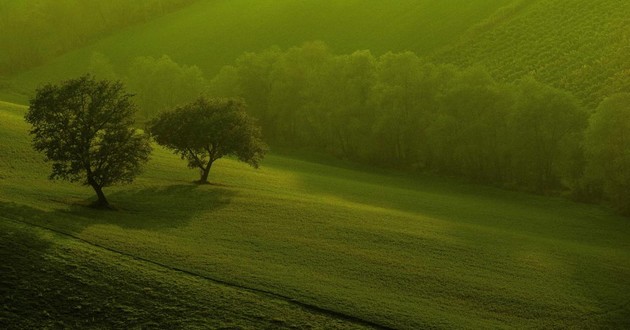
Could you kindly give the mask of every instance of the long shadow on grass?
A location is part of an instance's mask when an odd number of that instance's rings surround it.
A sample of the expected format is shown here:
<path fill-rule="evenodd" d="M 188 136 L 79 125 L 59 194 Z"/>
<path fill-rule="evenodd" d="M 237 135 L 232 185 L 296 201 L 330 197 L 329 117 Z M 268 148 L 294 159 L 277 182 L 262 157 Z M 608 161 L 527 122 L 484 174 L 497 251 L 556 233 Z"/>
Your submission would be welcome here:
<path fill-rule="evenodd" d="M 46 309 L 50 310 L 45 294 L 54 290 L 45 281 L 50 273 L 50 269 L 47 264 L 45 256 L 51 246 L 50 241 L 43 239 L 38 235 L 29 231 L 29 228 L 7 220 L 0 218 L 0 272 L 0 305 L 5 306 L 0 311 L 0 323 L 6 328 L 13 329 L 43 327 L 41 319 Z"/>
<path fill-rule="evenodd" d="M 113 211 L 97 210 L 85 207 L 84 203 L 74 205 L 67 210 L 59 211 L 63 214 L 76 215 L 90 219 L 89 224 L 110 224 L 129 229 L 142 229 L 155 230 L 180 227 L 184 226 L 198 215 L 210 213 L 227 206 L 235 194 L 233 190 L 226 188 L 214 186 L 201 186 L 189 184 L 126 190 L 112 194 L 108 197 L 117 210 Z"/>
<path fill-rule="evenodd" d="M 197 216 L 213 212 L 229 205 L 236 192 L 229 188 L 214 186 L 201 186 L 190 184 L 176 185 L 124 190 L 110 194 L 108 198 L 116 210 L 99 210 L 88 207 L 93 199 L 87 199 L 50 212 L 29 206 L 0 201 L 0 213 L 10 218 L 61 230 L 72 233 L 78 233 L 87 228 L 94 225 L 114 225 L 126 229 L 160 230 L 185 226 Z"/>

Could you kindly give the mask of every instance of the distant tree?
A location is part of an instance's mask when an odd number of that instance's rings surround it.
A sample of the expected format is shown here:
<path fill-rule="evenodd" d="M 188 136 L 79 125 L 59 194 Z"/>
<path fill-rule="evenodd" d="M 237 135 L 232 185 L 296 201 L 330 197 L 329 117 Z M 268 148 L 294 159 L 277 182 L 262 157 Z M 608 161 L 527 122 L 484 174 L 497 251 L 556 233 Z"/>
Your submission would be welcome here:
<path fill-rule="evenodd" d="M 144 134 L 133 128 L 133 119 L 135 108 L 131 100 L 131 95 L 126 93 L 121 83 L 104 80 L 98 81 L 89 75 L 66 81 L 58 85 L 49 84 L 38 89 L 35 96 L 31 101 L 25 120 L 33 126 L 30 132 L 33 137 L 33 145 L 36 150 L 44 153 L 47 161 L 52 161 L 51 179 L 60 179 L 92 186 L 98 197 L 95 206 L 108 208 L 109 204 L 102 189 L 117 183 L 130 183 L 140 171 L 143 164 L 147 162 L 151 151 L 149 140 Z"/>
<path fill-rule="evenodd" d="M 349 55 L 335 57 L 322 81 L 319 94 L 323 96 L 318 98 L 318 116 L 310 115 L 312 125 L 320 131 L 318 140 L 323 140 L 328 151 L 343 157 L 357 159 L 365 159 L 369 157 L 371 145 L 369 142 L 374 118 L 374 108 L 370 103 L 372 91 L 377 79 L 377 63 L 375 57 L 368 51 L 357 51 Z"/>
<path fill-rule="evenodd" d="M 178 64 L 169 57 L 165 55 L 160 58 L 144 57 L 139 57 L 135 59 L 128 72 L 128 80 L 130 90 L 137 95 L 137 103 L 143 118 L 142 119 L 147 121 L 153 118 L 159 113 L 173 108 L 179 105 L 194 101 L 197 97 L 203 93 L 206 88 L 207 83 L 200 69 L 196 66 L 188 66 Z"/>
<path fill-rule="evenodd" d="M 269 103 L 268 108 L 275 114 L 265 123 L 271 127 L 270 131 L 276 143 L 296 145 L 307 145 L 313 133 L 312 128 L 308 121 L 310 116 L 313 112 L 313 104 L 326 97 L 321 93 L 324 73 L 333 57 L 329 49 L 323 42 L 311 42 L 298 47 L 291 48 L 273 65 L 273 69 L 270 75 L 271 79 L 271 88 L 269 92 Z"/>
<path fill-rule="evenodd" d="M 219 95 L 237 96 L 243 98 L 249 106 L 247 111 L 258 119 L 265 128 L 267 137 L 274 132 L 269 131 L 277 118 L 274 108 L 270 108 L 270 97 L 273 81 L 271 75 L 274 67 L 282 55 L 278 48 L 272 48 L 260 53 L 247 53 L 237 59 L 233 73 L 238 79 L 237 87 L 238 93 L 222 94 Z M 221 72 L 225 74 L 230 72 Z"/>
<path fill-rule="evenodd" d="M 113 66 L 109 58 L 103 54 L 99 52 L 93 52 L 91 56 L 87 71 L 91 74 L 98 79 L 112 80 L 116 80 L 117 76 Z"/>
<path fill-rule="evenodd" d="M 160 114 L 150 125 L 150 131 L 157 143 L 175 152 L 188 161 L 189 168 L 199 168 L 201 173 L 199 183 L 207 183 L 210 170 L 216 160 L 228 155 L 232 155 L 256 168 L 266 152 L 267 147 L 262 141 L 260 129 L 252 118 L 247 115 L 244 103 L 240 101 L 231 99 L 211 99 L 200 98 L 194 102 L 177 108 L 173 111 Z"/>
<path fill-rule="evenodd" d="M 506 140 L 505 124 L 514 101 L 507 87 L 496 82 L 483 67 L 473 67 L 455 73 L 438 97 L 438 106 L 437 111 L 429 115 L 431 119 L 426 138 L 426 142 L 432 151 L 431 160 L 438 171 L 449 174 L 453 174 L 466 177 L 479 182 L 491 182 L 496 183 L 501 181 L 502 168 L 508 165 L 501 161 L 505 158 Z"/>
<path fill-rule="evenodd" d="M 579 148 L 582 141 L 580 137 L 588 125 L 588 115 L 579 104 L 576 98 L 568 93 L 540 83 L 528 77 L 517 86 L 518 92 L 515 108 L 508 127 L 511 136 L 512 164 L 513 180 L 524 188 L 539 192 L 547 192 L 562 188 L 563 176 L 567 174 L 567 168 L 572 168 L 570 153 Z"/>
<path fill-rule="evenodd" d="M 586 149 L 588 163 L 587 170 L 588 179 L 595 180 L 601 184 L 607 197 L 619 211 L 626 215 L 630 215 L 630 94 L 626 93 L 609 97 L 601 103 L 596 112 L 591 118 L 590 123 L 586 136 Z"/>

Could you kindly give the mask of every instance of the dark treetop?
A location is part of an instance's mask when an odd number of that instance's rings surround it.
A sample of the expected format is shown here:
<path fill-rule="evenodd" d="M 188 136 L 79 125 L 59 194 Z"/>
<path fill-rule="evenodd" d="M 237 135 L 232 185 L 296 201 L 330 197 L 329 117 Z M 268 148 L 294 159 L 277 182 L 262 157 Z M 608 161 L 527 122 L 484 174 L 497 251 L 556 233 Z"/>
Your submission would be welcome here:
<path fill-rule="evenodd" d="M 49 178 L 78 182 L 93 187 L 98 196 L 97 206 L 109 206 L 101 188 L 118 183 L 130 183 L 140 171 L 143 164 L 147 162 L 151 151 L 149 140 L 146 135 L 133 128 L 135 107 L 131 101 L 131 95 L 126 93 L 121 82 L 99 81 L 90 76 L 84 76 L 77 79 L 69 80 L 57 85 L 50 84 L 37 89 L 35 97 L 31 100 L 29 110 L 26 116 L 26 121 L 33 125 L 31 132 L 34 148 L 44 153 L 47 161 L 52 162 L 52 172 Z"/>
<path fill-rule="evenodd" d="M 211 167 L 214 161 L 225 156 L 232 155 L 256 168 L 266 152 L 267 147 L 262 141 L 261 130 L 252 118 L 247 115 L 244 103 L 240 101 L 231 99 L 215 99 L 209 100 L 201 98 L 196 101 L 178 108 L 170 112 L 163 113 L 151 123 L 150 131 L 157 143 L 173 151 L 188 161 L 189 168 L 199 168 L 201 172 L 200 183 L 207 183 L 207 178 Z"/>

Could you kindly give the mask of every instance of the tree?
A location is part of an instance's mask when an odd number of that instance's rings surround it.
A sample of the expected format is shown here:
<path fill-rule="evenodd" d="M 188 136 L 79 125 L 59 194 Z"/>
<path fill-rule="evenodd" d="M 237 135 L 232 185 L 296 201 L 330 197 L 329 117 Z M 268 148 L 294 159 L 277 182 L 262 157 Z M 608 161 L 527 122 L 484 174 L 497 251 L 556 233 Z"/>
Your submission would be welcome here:
<path fill-rule="evenodd" d="M 156 142 L 180 155 L 182 159 L 187 159 L 189 168 L 199 168 L 201 172 L 199 183 L 208 183 L 207 179 L 212 165 L 216 160 L 228 155 L 232 155 L 256 168 L 266 152 L 267 146 L 262 142 L 261 131 L 252 118 L 247 115 L 244 102 L 232 99 L 216 99 L 208 100 L 202 97 L 192 103 L 177 108 L 173 111 L 160 114 L 150 125 L 150 131 Z"/>
<path fill-rule="evenodd" d="M 579 104 L 573 95 L 540 83 L 530 78 L 527 78 L 519 84 L 516 104 L 507 127 L 511 137 L 513 179 L 521 186 L 537 192 L 547 192 L 562 188 L 563 175 L 570 173 L 566 169 L 573 167 L 571 154 L 580 148 L 581 136 L 588 124 L 588 114 Z"/>
<path fill-rule="evenodd" d="M 160 58 L 144 57 L 139 57 L 134 60 L 128 73 L 128 78 L 130 90 L 137 95 L 137 101 L 144 120 L 148 121 L 161 112 L 171 109 L 176 106 L 187 103 L 192 101 L 206 89 L 206 82 L 200 69 L 195 66 L 180 65 L 165 55 Z"/>
<path fill-rule="evenodd" d="M 103 54 L 99 52 L 93 52 L 91 56 L 87 71 L 95 77 L 99 79 L 113 80 L 117 80 L 117 75 L 111 62 L 109 58 Z"/>
<path fill-rule="evenodd" d="M 52 172 L 49 179 L 60 179 L 92 186 L 98 197 L 95 207 L 110 207 L 102 189 L 118 183 L 130 183 L 148 160 L 151 149 L 147 136 L 133 128 L 135 107 L 131 100 L 131 95 L 126 93 L 121 83 L 105 80 L 97 81 L 91 76 L 87 75 L 76 79 L 66 81 L 58 85 L 49 84 L 37 89 L 36 95 L 30 102 L 30 107 L 24 119 L 34 127 L 30 132 L 33 137 L 33 145 L 36 150 L 44 153 L 47 161 L 52 161 Z"/>
<path fill-rule="evenodd" d="M 587 170 L 587 180 L 594 180 L 602 185 L 606 196 L 620 212 L 626 215 L 630 215 L 630 93 L 613 95 L 604 100 L 597 109 L 596 113 L 592 115 L 586 136 Z"/>

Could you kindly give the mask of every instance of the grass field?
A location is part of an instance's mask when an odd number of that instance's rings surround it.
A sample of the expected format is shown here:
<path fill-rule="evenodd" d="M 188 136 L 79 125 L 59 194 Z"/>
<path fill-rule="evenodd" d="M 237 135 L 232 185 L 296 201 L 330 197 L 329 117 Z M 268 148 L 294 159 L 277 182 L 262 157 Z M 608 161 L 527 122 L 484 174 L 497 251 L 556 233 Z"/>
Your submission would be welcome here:
<path fill-rule="evenodd" d="M 305 0 L 301 1 L 285 0 L 214 0 L 210 1 L 199 1 L 186 8 L 147 23 L 119 31 L 97 42 L 54 59 L 42 66 L 10 77 L 11 85 L 0 89 L 14 92 L 3 100 L 18 100 L 23 103 L 40 83 L 65 79 L 85 73 L 93 52 L 100 52 L 109 57 L 119 73 L 123 74 L 133 59 L 138 56 L 160 57 L 166 54 L 179 63 L 198 66 L 211 78 L 224 65 L 230 64 L 244 52 L 259 51 L 275 46 L 286 48 L 317 40 L 326 41 L 337 53 L 351 53 L 358 49 L 369 49 L 378 54 L 390 51 L 413 51 L 423 56 L 455 41 L 467 30 L 513 0 L 488 0 L 473 2 L 465 0 L 436 1 L 428 0 L 398 0 L 394 6 L 389 2 L 373 0 Z M 442 18 L 436 21 L 434 17 Z"/>
<path fill-rule="evenodd" d="M 68 328 L 80 329 L 91 328 L 185 328 L 189 329 L 282 328 L 334 328 L 359 329 L 361 325 L 321 313 L 309 311 L 297 305 L 270 296 L 228 286 L 189 274 L 120 254 L 47 230 L 15 222 L 0 216 L 0 255 L 3 261 L 0 267 L 2 275 L 0 293 L 4 307 L 0 313 L 0 326 L 5 329 Z"/>
<path fill-rule="evenodd" d="M 0 102 L 0 216 L 3 258 L 19 265 L 31 259 L 35 269 L 28 287 L 3 266 L 2 286 L 14 289 L 0 314 L 0 319 L 16 320 L 42 307 L 36 295 L 52 284 L 59 292 L 42 292 L 53 312 L 72 307 L 76 313 L 66 314 L 65 324 L 90 325 L 90 315 L 98 322 L 119 306 L 138 326 L 147 325 L 151 313 L 165 313 L 163 320 L 176 325 L 235 326 L 235 319 L 244 314 L 242 326 L 350 327 L 362 325 L 340 318 L 340 314 L 393 328 L 500 328 L 509 327 L 628 328 L 630 324 L 630 228 L 628 220 L 602 207 L 575 203 L 562 199 L 522 194 L 426 176 L 411 176 L 339 163 L 311 162 L 292 156 L 271 154 L 257 171 L 230 159 L 218 161 L 210 176 L 215 185 L 198 186 L 191 183 L 198 175 L 176 156 L 157 148 L 147 169 L 134 184 L 105 190 L 118 211 L 98 211 L 86 207 L 94 194 L 86 187 L 47 181 L 48 166 L 30 149 L 23 107 Z M 234 286 L 266 291 L 339 314 L 317 312 L 272 296 L 239 289 Z M 92 311 L 114 290 L 119 303 L 103 307 L 99 315 Z M 75 299 L 79 292 L 90 292 L 81 305 L 85 312 L 76 312 Z M 81 241 L 13 221 L 42 226 L 77 237 Z M 40 311 L 34 321 L 51 326 Z M 20 299 L 21 292 L 35 299 Z M 165 292 L 176 292 L 171 301 Z M 227 286 L 203 278 L 227 282 Z"/>

